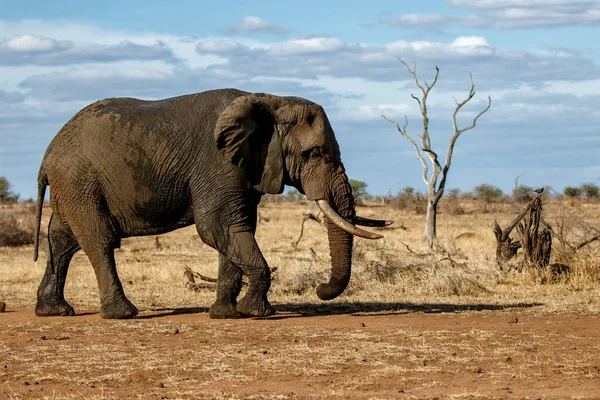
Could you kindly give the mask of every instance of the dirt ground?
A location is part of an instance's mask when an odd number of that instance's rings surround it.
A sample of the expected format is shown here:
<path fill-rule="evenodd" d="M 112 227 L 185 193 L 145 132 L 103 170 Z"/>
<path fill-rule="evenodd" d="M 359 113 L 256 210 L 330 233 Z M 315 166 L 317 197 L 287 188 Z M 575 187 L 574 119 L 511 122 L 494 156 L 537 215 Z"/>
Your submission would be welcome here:
<path fill-rule="evenodd" d="M 596 315 L 561 315 L 536 311 L 537 304 L 505 306 L 435 304 L 426 306 L 392 303 L 363 303 L 359 304 L 278 304 L 278 314 L 266 319 L 210 320 L 205 308 L 156 309 L 142 311 L 137 319 L 124 321 L 102 320 L 95 311 L 77 310 L 81 313 L 74 317 L 36 318 L 31 307 L 8 308 L 0 317 L 0 398 L 171 399 L 181 398 L 254 399 L 336 398 L 351 399 L 433 398 L 556 399 L 572 398 L 583 399 L 600 398 L 600 318 Z"/>

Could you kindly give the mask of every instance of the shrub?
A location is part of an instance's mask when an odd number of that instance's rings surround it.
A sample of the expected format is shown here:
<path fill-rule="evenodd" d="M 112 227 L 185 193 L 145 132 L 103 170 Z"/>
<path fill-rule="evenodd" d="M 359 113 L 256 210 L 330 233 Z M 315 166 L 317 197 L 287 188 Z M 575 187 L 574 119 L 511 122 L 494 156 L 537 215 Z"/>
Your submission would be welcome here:
<path fill-rule="evenodd" d="M 354 200 L 356 205 L 362 205 L 365 198 L 368 194 L 366 190 L 367 186 L 368 186 L 366 182 L 350 179 L 349 181 L 350 185 L 352 188 Z"/>
<path fill-rule="evenodd" d="M 12 190 L 12 184 L 4 177 L 0 175 L 0 203 L 10 203 L 18 201 L 19 195 L 14 193 Z"/>
<path fill-rule="evenodd" d="M 448 199 L 453 200 L 458 200 L 461 194 L 461 190 L 458 188 L 452 188 L 447 191 L 447 195 Z"/>
<path fill-rule="evenodd" d="M 475 197 L 479 200 L 482 200 L 489 203 L 498 200 L 502 197 L 502 190 L 493 185 L 484 183 L 475 187 L 474 190 Z"/>
<path fill-rule="evenodd" d="M 533 190 L 530 186 L 520 185 L 514 189 L 512 193 L 512 199 L 517 202 L 526 202 L 530 201 L 533 197 Z"/>
<path fill-rule="evenodd" d="M 401 209 L 407 209 L 412 208 L 416 214 L 425 214 L 427 207 L 427 200 L 426 196 L 419 192 L 415 192 L 415 188 L 407 186 L 402 189 L 402 191 L 397 194 L 397 196 L 391 199 L 391 204 L 395 207 Z"/>
<path fill-rule="evenodd" d="M 592 198 L 597 197 L 600 191 L 600 189 L 596 184 L 592 183 L 585 183 L 581 185 L 581 190 L 583 194 L 588 201 Z"/>
<path fill-rule="evenodd" d="M 583 191 L 581 188 L 577 187 L 565 187 L 563 192 L 565 196 L 572 199 L 580 197 L 582 195 Z"/>

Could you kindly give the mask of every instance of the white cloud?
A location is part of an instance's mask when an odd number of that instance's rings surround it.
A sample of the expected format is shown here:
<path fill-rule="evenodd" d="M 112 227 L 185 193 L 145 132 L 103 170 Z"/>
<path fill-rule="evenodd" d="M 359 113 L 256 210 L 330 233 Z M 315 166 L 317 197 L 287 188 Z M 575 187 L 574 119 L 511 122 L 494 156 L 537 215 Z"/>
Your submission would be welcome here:
<path fill-rule="evenodd" d="M 84 43 L 69 41 L 60 41 L 50 38 L 26 34 L 0 40 L 0 65 L 59 65 L 98 62 L 98 61 L 109 62 L 123 60 L 172 60 L 174 56 L 171 50 L 163 43 L 159 42 L 149 45 L 140 45 L 126 40 L 113 45 L 101 45 L 94 43 Z"/>
<path fill-rule="evenodd" d="M 280 56 L 291 55 L 299 55 L 319 53 L 324 53 L 342 50 L 345 46 L 343 41 L 337 38 L 331 37 L 315 37 L 313 38 L 288 40 L 276 44 L 271 47 L 269 51 L 272 54 Z"/>
<path fill-rule="evenodd" d="M 288 34 L 292 31 L 275 24 L 269 23 L 261 18 L 256 16 L 247 16 L 239 23 L 221 28 L 220 31 L 226 34 L 254 33 L 278 35 Z"/>
<path fill-rule="evenodd" d="M 436 25 L 444 24 L 447 20 L 447 18 L 440 15 L 434 14 L 405 14 L 394 17 L 389 18 L 387 21 L 388 24 L 393 25 L 400 27 L 405 26 Z"/>
<path fill-rule="evenodd" d="M 479 14 L 471 14 L 464 16 L 450 16 L 434 14 L 410 14 L 386 16 L 380 18 L 379 23 L 399 28 L 413 27 L 432 28 L 443 28 L 447 26 L 458 26 L 474 28 L 481 27 L 492 27 L 500 29 L 528 29 L 536 27 L 549 27 L 595 25 L 600 25 L 600 3 L 596 0 L 473 0 L 450 0 L 445 3 L 452 7 L 477 10 Z"/>
<path fill-rule="evenodd" d="M 446 4 L 453 7 L 468 8 L 494 8 L 517 7 L 537 7 L 544 6 L 548 7 L 555 6 L 568 6 L 572 7 L 577 6 L 591 6 L 597 4 L 597 0 L 446 0 Z"/>
<path fill-rule="evenodd" d="M 339 114 L 340 118 L 352 120 L 374 120 L 381 119 L 382 114 L 389 118 L 395 119 L 393 118 L 399 119 L 398 123 L 402 124 L 404 116 L 414 112 L 415 107 L 408 104 L 403 104 L 400 103 L 396 104 L 386 104 L 364 105 L 358 106 L 357 108 L 345 110 Z"/>
<path fill-rule="evenodd" d="M 60 47 L 59 42 L 53 39 L 40 37 L 28 34 L 16 36 L 0 43 L 0 46 L 6 46 L 6 48 L 19 52 L 45 52 L 53 50 Z"/>
<path fill-rule="evenodd" d="M 466 37 L 462 36 L 449 43 L 422 41 L 409 42 L 402 40 L 390 43 L 386 45 L 389 52 L 394 52 L 399 54 L 408 53 L 415 53 L 421 56 L 438 58 L 446 56 L 449 57 L 464 56 L 487 55 L 493 55 L 494 50 L 484 37 L 478 36 L 470 36 Z"/>
<path fill-rule="evenodd" d="M 492 55 L 493 50 L 485 38 L 478 36 L 470 36 L 468 37 L 459 37 L 453 41 L 450 45 L 452 49 L 460 54 L 467 55 Z"/>
<path fill-rule="evenodd" d="M 206 39 L 198 42 L 196 46 L 196 50 L 198 53 L 219 54 L 230 54 L 234 52 L 239 52 L 244 51 L 249 48 L 238 41 L 227 39 Z"/>

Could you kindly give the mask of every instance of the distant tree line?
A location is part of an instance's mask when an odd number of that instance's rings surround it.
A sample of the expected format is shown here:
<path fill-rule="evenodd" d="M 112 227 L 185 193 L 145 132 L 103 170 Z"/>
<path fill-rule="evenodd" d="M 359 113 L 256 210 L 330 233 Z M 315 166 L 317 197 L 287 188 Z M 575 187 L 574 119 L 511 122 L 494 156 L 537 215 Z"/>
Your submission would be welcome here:
<path fill-rule="evenodd" d="M 463 192 L 457 188 L 448 189 L 444 197 L 450 201 L 467 200 L 477 200 L 489 203 L 505 201 L 528 202 L 537 194 L 532 187 L 524 185 L 517 186 L 510 195 L 505 194 L 500 188 L 488 183 L 483 183 L 474 187 L 472 191 Z M 396 203 L 401 206 L 410 204 L 426 198 L 426 195 L 409 186 L 402 188 L 394 197 L 391 192 L 384 196 L 372 196 L 367 191 L 368 183 L 350 178 L 350 183 L 356 205 L 363 205 L 365 201 L 385 201 L 394 198 Z M 545 186 L 542 195 L 544 199 L 554 198 L 571 200 L 582 199 L 589 201 L 600 199 L 600 186 L 590 182 L 575 186 L 565 187 L 562 193 L 555 193 L 550 186 Z M 13 191 L 13 187 L 6 177 L 0 176 L 0 203 L 14 203 L 19 201 L 19 195 Z M 262 199 L 266 202 L 274 202 L 297 201 L 305 199 L 305 196 L 295 189 L 289 189 L 282 195 L 265 195 Z"/>
<path fill-rule="evenodd" d="M 535 187 L 535 188 L 525 185 L 520 185 L 515 188 L 510 195 L 505 193 L 499 188 L 491 184 L 483 183 L 474 187 L 473 190 L 463 192 L 457 188 L 452 188 L 447 190 L 444 197 L 449 200 L 457 201 L 460 200 L 476 200 L 490 203 L 507 201 L 524 202 L 528 202 L 538 195 L 535 190 L 544 189 L 541 194 L 542 198 L 546 200 L 553 198 L 559 200 L 564 199 L 571 200 L 579 198 L 587 201 L 591 201 L 595 199 L 600 199 L 600 187 L 593 183 L 584 183 L 576 187 L 571 186 L 565 187 L 562 193 L 557 193 L 549 186 Z M 395 196 L 390 192 L 385 196 L 372 196 L 366 191 L 367 185 L 365 182 L 351 180 L 351 185 L 354 190 L 354 194 L 357 204 L 362 205 L 366 200 L 375 201 L 378 199 L 389 199 L 394 198 L 396 203 L 407 204 L 422 199 L 426 199 L 426 194 L 416 191 L 414 187 L 407 186 L 401 189 Z"/>

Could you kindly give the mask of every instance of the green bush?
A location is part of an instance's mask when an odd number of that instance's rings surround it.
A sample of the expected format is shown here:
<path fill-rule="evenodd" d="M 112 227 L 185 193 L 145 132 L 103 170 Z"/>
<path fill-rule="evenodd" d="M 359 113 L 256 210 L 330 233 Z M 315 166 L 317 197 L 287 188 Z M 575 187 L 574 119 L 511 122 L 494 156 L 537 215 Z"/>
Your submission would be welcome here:
<path fill-rule="evenodd" d="M 565 187 L 563 192 L 565 196 L 572 199 L 580 197 L 583 194 L 583 190 L 579 187 Z"/>
<path fill-rule="evenodd" d="M 474 195 L 478 200 L 482 200 L 489 203 L 501 199 L 503 194 L 502 190 L 493 185 L 484 183 L 479 185 L 474 188 Z"/>
<path fill-rule="evenodd" d="M 350 179 L 349 182 L 353 192 L 354 201 L 356 205 L 362 205 L 365 198 L 368 194 L 366 190 L 367 186 L 368 186 L 366 182 Z"/>
<path fill-rule="evenodd" d="M 583 193 L 583 194 L 588 201 L 592 198 L 598 197 L 600 190 L 600 189 L 596 184 L 592 183 L 585 183 L 581 185 L 581 189 Z"/>

